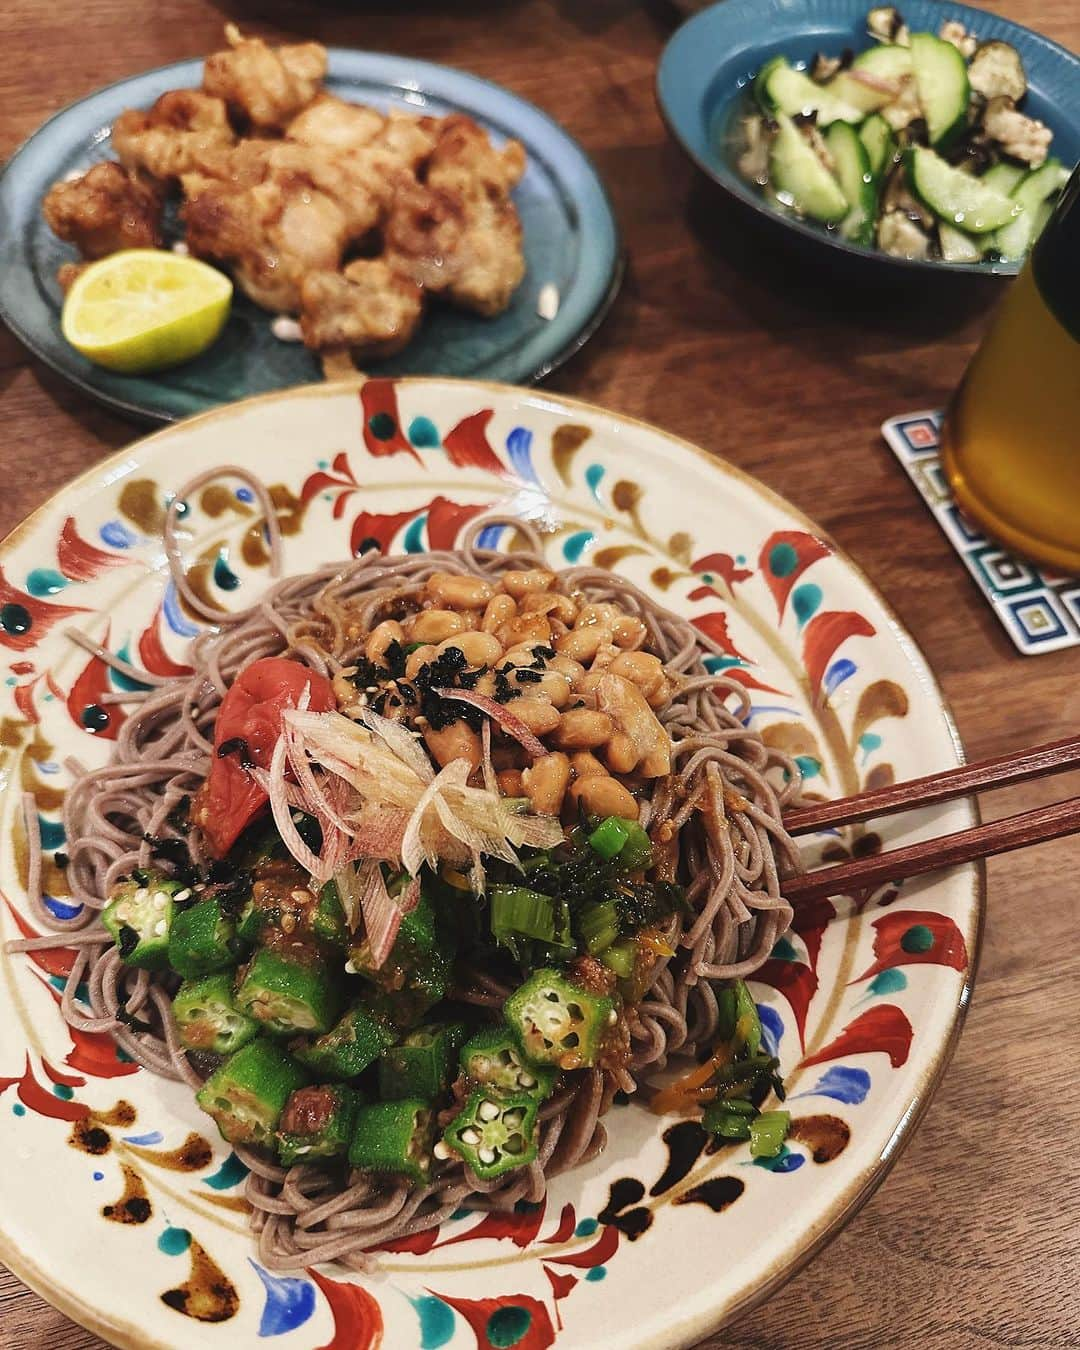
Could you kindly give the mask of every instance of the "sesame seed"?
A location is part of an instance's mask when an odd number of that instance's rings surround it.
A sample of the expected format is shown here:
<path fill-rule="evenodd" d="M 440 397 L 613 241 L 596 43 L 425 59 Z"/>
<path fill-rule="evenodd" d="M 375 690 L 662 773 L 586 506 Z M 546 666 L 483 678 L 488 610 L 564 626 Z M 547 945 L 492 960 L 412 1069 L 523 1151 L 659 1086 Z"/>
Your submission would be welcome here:
<path fill-rule="evenodd" d="M 174 896 L 175 903 L 181 903 L 189 899 L 192 893 L 190 888 L 185 888 Z"/>

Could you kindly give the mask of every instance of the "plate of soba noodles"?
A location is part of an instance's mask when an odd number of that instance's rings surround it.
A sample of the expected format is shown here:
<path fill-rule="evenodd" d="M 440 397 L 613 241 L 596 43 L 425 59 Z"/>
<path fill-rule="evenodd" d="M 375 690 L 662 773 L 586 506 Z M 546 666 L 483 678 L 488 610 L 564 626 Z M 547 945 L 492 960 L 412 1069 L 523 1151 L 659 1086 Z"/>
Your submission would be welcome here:
<path fill-rule="evenodd" d="M 645 424 L 555 395 L 475 382 L 367 379 L 248 400 L 166 429 L 97 464 L 0 545 L 0 643 L 5 657 L 0 776 L 0 1259 L 60 1309 L 116 1346 L 277 1345 L 293 1350 L 688 1346 L 772 1291 L 817 1251 L 880 1181 L 942 1075 L 970 994 L 982 913 L 982 872 L 973 866 L 819 901 L 788 903 L 784 884 L 808 869 L 973 823 L 970 804 L 793 839 L 784 826 L 789 809 L 951 767 L 962 753 L 947 708 L 920 653 L 868 581 L 811 521 L 725 460 Z"/>

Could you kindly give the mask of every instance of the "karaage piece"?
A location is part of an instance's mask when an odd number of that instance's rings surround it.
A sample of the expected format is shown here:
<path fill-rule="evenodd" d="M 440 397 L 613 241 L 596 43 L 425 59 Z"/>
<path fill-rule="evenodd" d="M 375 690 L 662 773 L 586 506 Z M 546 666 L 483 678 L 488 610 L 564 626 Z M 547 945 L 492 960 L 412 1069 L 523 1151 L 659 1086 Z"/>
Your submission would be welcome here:
<path fill-rule="evenodd" d="M 314 42 L 272 48 L 260 38 L 244 38 L 234 24 L 224 29 L 230 49 L 210 55 L 204 65 L 203 90 L 224 100 L 232 111 L 246 119 L 253 128 L 260 130 L 281 130 L 316 98 L 326 71 L 327 55 L 325 47 Z"/>
<path fill-rule="evenodd" d="M 58 237 L 74 244 L 85 259 L 98 259 L 121 249 L 158 247 L 161 243 L 162 196 L 155 186 L 112 161 L 96 164 L 84 175 L 74 180 L 55 183 L 45 197 L 42 208 L 47 224 Z"/>
<path fill-rule="evenodd" d="M 147 112 L 131 109 L 123 111 L 112 127 L 112 145 L 122 163 L 131 170 L 144 170 L 162 181 L 177 178 L 196 167 L 203 157 L 215 151 L 227 150 L 236 144 L 236 137 L 228 121 L 226 106 L 222 100 L 196 90 L 181 89 L 164 93 Z"/>
<path fill-rule="evenodd" d="M 279 313 L 298 313 L 300 306 L 300 282 L 308 272 L 338 269 L 349 236 L 345 214 L 333 199 L 315 189 L 305 177 L 285 173 L 239 189 L 235 184 L 189 174 L 184 181 L 186 200 L 182 213 L 192 254 L 230 265 L 242 290 L 260 306 Z"/>
<path fill-rule="evenodd" d="M 519 181 L 526 167 L 526 156 L 522 145 L 514 140 L 507 141 L 501 149 L 495 148 L 484 129 L 465 114 L 453 114 L 439 121 L 437 139 L 427 170 L 426 181 L 430 187 L 460 192 L 464 196 L 500 194 L 506 196 Z"/>
<path fill-rule="evenodd" d="M 515 141 L 497 151 L 481 128 L 465 116 L 451 116 L 442 123 L 438 142 L 427 163 L 425 184 L 415 183 L 397 192 L 385 230 L 387 256 L 422 285 L 461 306 L 490 317 L 504 311 L 525 273 L 520 219 L 508 193 L 524 169 L 524 152 Z"/>
<path fill-rule="evenodd" d="M 361 239 L 379 223 L 393 194 L 398 166 L 380 149 L 340 151 L 281 140 L 243 140 L 233 151 L 219 151 L 203 157 L 197 172 L 183 176 L 181 183 L 185 198 L 204 191 L 206 180 L 213 179 L 237 191 L 274 181 L 297 193 L 305 182 L 310 188 L 332 199 L 342 211 L 347 240 Z"/>
<path fill-rule="evenodd" d="M 383 258 L 355 259 L 341 272 L 310 273 L 301 284 L 301 328 L 306 346 L 332 356 L 347 352 L 355 360 L 392 355 L 408 344 L 420 322 L 423 306 L 422 288 L 413 280 L 399 272 Z"/>
<path fill-rule="evenodd" d="M 349 103 L 324 92 L 290 122 L 284 132 L 288 140 L 329 150 L 349 150 L 368 145 L 384 128 L 387 119 L 373 108 Z"/>

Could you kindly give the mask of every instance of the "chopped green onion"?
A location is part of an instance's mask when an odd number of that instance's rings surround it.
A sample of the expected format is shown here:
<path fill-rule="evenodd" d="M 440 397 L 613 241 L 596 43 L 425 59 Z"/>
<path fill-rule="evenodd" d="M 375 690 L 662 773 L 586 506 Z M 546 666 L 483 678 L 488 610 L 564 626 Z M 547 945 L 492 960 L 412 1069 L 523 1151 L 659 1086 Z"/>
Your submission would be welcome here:
<path fill-rule="evenodd" d="M 729 1141 L 744 1141 L 751 1138 L 752 1121 L 744 1115 L 729 1110 L 730 1102 L 715 1102 L 708 1107 L 703 1115 L 702 1124 L 706 1131 Z"/>
<path fill-rule="evenodd" d="M 524 887 L 495 886 L 490 888 L 491 928 L 497 943 L 511 936 L 521 936 L 547 942 L 554 942 L 556 938 L 554 904 L 551 897 Z"/>
<path fill-rule="evenodd" d="M 735 1029 L 736 1053 L 743 1047 L 752 1055 L 756 1055 L 761 1045 L 762 1027 L 755 1003 L 747 985 L 740 979 L 735 986 L 735 1001 L 736 1023 Z"/>
<path fill-rule="evenodd" d="M 607 817 L 589 836 L 588 841 L 591 848 L 607 861 L 621 853 L 629 837 L 629 823 L 616 816 Z"/>
<path fill-rule="evenodd" d="M 652 846 L 648 834 L 637 822 L 621 822 L 627 831 L 627 838 L 618 855 L 620 866 L 627 871 L 635 871 L 646 867 L 652 862 Z"/>
<path fill-rule="evenodd" d="M 613 944 L 600 953 L 599 959 L 621 979 L 628 979 L 633 975 L 638 949 L 637 942 L 631 939 L 627 939 Z"/>
<path fill-rule="evenodd" d="M 616 907 L 613 901 L 608 900 L 588 904 L 583 907 L 579 919 L 579 925 L 581 936 L 590 954 L 597 955 L 613 944 L 619 938 L 620 928 Z"/>
<path fill-rule="evenodd" d="M 753 1157 L 769 1158 L 778 1156 L 790 1127 L 790 1112 L 777 1110 L 759 1114 L 749 1125 L 751 1145 L 750 1152 Z"/>

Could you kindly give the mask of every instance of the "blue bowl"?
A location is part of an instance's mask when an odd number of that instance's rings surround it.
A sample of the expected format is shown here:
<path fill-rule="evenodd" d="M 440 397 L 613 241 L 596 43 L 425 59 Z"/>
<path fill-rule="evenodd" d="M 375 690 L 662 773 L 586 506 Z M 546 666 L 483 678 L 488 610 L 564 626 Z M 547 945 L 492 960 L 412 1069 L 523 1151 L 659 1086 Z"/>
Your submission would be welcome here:
<path fill-rule="evenodd" d="M 728 193 L 793 234 L 880 269 L 1013 275 L 1020 269 L 1017 262 L 948 263 L 940 260 L 904 260 L 844 239 L 835 232 L 778 211 L 738 175 L 728 144 L 732 123 L 750 81 L 767 60 L 781 53 L 795 62 L 809 62 L 817 51 L 837 54 L 847 46 L 859 51 L 871 45 L 864 19 L 874 0 L 725 0 L 691 17 L 673 36 L 662 55 L 656 80 L 659 105 L 670 130 L 699 168 Z M 1069 166 L 1080 160 L 1080 59 L 1056 43 L 1007 20 L 969 6 L 928 0 L 900 0 L 899 8 L 910 30 L 937 32 L 945 20 L 958 20 L 982 41 L 997 39 L 1011 43 L 1021 54 L 1030 84 L 1024 110 L 1046 123 L 1054 133 L 1052 153 Z"/>

